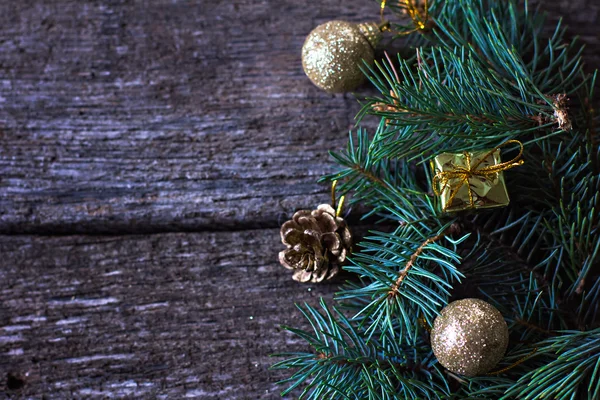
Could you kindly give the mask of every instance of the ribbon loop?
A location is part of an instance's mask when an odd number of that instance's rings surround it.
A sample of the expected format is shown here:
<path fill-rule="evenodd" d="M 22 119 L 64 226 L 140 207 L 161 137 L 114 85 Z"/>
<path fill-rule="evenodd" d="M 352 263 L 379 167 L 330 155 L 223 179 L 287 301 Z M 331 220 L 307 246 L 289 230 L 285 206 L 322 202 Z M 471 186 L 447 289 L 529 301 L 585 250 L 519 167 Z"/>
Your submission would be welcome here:
<path fill-rule="evenodd" d="M 473 190 L 469 184 L 469 178 L 478 177 L 485 179 L 494 179 L 501 172 L 523 164 L 522 156 L 524 151 L 523 144 L 517 140 L 509 140 L 489 151 L 475 163 L 471 166 L 471 154 L 464 151 L 465 161 L 465 166 L 457 165 L 451 165 L 454 169 L 450 171 L 440 171 L 433 177 L 432 184 L 433 191 L 436 196 L 441 196 L 448 188 L 450 191 L 450 196 L 444 208 L 444 212 L 452 203 L 462 186 L 466 184 L 468 188 L 469 204 L 471 208 L 475 207 L 473 194 Z M 482 163 L 500 149 L 511 144 L 518 144 L 520 148 L 519 154 L 509 161 L 493 165 L 489 165 L 479 168 Z"/>

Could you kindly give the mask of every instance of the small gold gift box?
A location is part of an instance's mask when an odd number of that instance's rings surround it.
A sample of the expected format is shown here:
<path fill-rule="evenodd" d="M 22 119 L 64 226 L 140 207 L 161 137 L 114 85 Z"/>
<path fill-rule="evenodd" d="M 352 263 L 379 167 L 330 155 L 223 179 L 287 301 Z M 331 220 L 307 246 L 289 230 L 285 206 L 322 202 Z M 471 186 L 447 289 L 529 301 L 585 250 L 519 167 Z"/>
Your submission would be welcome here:
<path fill-rule="evenodd" d="M 440 197 L 442 209 L 448 212 L 454 212 L 467 209 L 478 208 L 484 209 L 505 206 L 509 204 L 509 198 L 503 175 L 503 171 L 522 164 L 523 145 L 519 141 L 510 140 L 491 150 L 456 153 L 443 153 L 436 156 L 431 163 L 434 175 L 432 184 L 434 193 Z M 509 162 L 501 163 L 500 148 L 510 143 L 517 143 L 520 147 L 520 154 Z"/>

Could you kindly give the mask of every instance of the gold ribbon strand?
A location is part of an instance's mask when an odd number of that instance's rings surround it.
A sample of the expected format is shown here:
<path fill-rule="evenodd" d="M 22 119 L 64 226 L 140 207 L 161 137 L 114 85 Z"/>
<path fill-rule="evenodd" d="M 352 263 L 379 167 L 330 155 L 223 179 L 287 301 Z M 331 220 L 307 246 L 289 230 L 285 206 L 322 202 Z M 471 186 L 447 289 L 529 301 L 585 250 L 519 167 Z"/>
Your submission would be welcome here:
<path fill-rule="evenodd" d="M 489 151 L 485 156 L 480 158 L 478 162 L 471 166 L 471 156 L 468 152 L 464 152 L 466 167 L 454 165 L 455 170 L 449 171 L 441 171 L 436 174 L 433 179 L 432 184 L 433 191 L 436 196 L 441 196 L 446 189 L 452 190 L 449 198 L 444 209 L 444 211 L 451 205 L 456 195 L 463 185 L 467 184 L 469 191 L 469 199 L 470 207 L 474 207 L 473 191 L 469 184 L 469 179 L 475 177 L 488 178 L 503 171 L 522 165 L 524 161 L 521 159 L 524 149 L 523 144 L 517 140 L 509 140 Z M 478 168 L 480 164 L 498 150 L 510 144 L 518 144 L 520 148 L 519 154 L 512 160 L 494 165 Z M 450 185 L 450 181 L 455 179 L 459 180 L 455 183 Z"/>
<path fill-rule="evenodd" d="M 345 195 L 341 196 L 336 209 L 336 196 L 335 192 L 337 185 L 338 180 L 334 180 L 332 183 L 331 193 L 332 207 L 336 210 L 335 217 L 339 217 L 342 211 L 344 202 L 345 200 Z"/>
<path fill-rule="evenodd" d="M 426 29 L 429 18 L 429 7 L 428 0 L 424 0 L 423 5 L 423 10 L 421 10 L 417 1 L 418 0 L 397 0 L 398 4 L 401 8 L 404 8 L 415 26 L 415 28 L 411 30 L 403 32 L 392 31 L 389 22 L 384 19 L 384 12 L 387 4 L 387 0 L 381 0 L 380 12 L 382 31 L 392 32 L 397 35 L 404 36 L 418 31 L 422 31 Z"/>

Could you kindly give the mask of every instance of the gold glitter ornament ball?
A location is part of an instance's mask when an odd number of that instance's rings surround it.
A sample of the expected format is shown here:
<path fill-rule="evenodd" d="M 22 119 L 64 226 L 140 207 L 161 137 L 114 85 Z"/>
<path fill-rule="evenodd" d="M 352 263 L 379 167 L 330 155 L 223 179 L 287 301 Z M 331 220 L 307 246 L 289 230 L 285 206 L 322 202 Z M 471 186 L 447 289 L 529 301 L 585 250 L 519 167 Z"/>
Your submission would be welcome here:
<path fill-rule="evenodd" d="M 335 20 L 318 26 L 308 35 L 302 49 L 302 60 L 304 72 L 316 86 L 330 93 L 341 93 L 354 90 L 364 82 L 365 77 L 360 68 L 364 59 L 371 66 L 374 61 L 374 50 L 381 38 L 382 34 L 380 28 L 376 23 L 368 23 L 358 24 Z"/>
<path fill-rule="evenodd" d="M 431 343 L 434 354 L 442 366 L 453 372 L 467 376 L 475 376 L 488 372 L 497 365 L 504 355 L 508 345 L 509 334 L 507 325 L 501 313 L 494 306 L 482 300 L 469 298 L 452 302 L 442 310 L 439 316 L 435 319 L 433 328 L 431 332 Z"/>

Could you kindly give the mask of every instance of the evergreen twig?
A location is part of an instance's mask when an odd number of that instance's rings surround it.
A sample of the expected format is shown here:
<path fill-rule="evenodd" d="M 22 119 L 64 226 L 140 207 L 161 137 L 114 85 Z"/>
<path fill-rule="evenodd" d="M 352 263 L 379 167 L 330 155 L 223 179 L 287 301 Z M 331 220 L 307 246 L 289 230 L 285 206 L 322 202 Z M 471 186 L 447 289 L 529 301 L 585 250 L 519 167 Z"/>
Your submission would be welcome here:
<path fill-rule="evenodd" d="M 407 37 L 414 56 L 389 57 L 364 71 L 381 94 L 365 100 L 357 119 L 374 116 L 381 121 L 373 135 L 360 127 L 350 134 L 347 150 L 331 155 L 341 169 L 322 180 L 337 180 L 339 191 L 370 208 L 366 216 L 377 216 L 381 226 L 394 226 L 393 232 L 371 231 L 358 246 L 344 270 L 356 274 L 358 280 L 348 282 L 335 297 L 351 317 L 322 303 L 321 312 L 309 306 L 299 308 L 312 326 L 312 331 L 286 327 L 313 347 L 311 352 L 287 354 L 273 367 L 292 370 L 284 395 L 305 384 L 301 399 L 520 399 L 600 399 L 600 150 L 599 117 L 592 106 L 596 74 L 588 75 L 582 69 L 582 48 L 576 40 L 568 40 L 560 22 L 549 38 L 544 36 L 544 15 L 517 0 L 436 0 L 428 2 L 431 24 Z M 451 300 L 468 295 L 487 299 L 504 314 L 511 334 L 509 349 L 494 374 L 468 378 L 445 371 L 433 356 L 426 328 Z M 510 138 L 524 142 L 524 165 L 504 174 L 512 203 L 503 209 L 445 214 L 431 191 L 430 158 L 439 153 L 492 149 Z M 410 25 L 392 24 L 397 32 L 415 31 Z M 391 9 L 401 12 L 403 8 L 390 1 Z"/>

